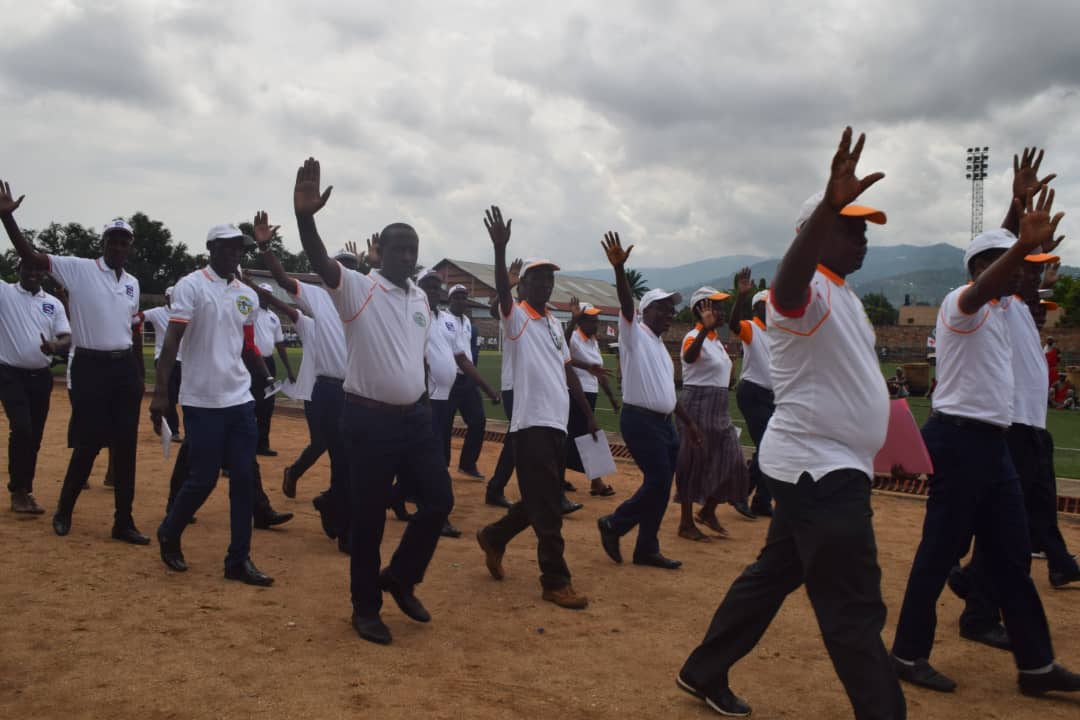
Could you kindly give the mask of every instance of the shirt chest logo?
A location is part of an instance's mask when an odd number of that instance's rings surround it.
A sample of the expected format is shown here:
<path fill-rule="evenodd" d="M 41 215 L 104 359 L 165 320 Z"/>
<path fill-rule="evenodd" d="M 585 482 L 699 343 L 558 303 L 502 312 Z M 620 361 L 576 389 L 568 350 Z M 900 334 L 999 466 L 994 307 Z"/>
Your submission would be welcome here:
<path fill-rule="evenodd" d="M 241 295 L 236 299 L 235 303 L 238 310 L 245 317 L 253 311 L 254 307 L 253 301 L 247 295 Z"/>
<path fill-rule="evenodd" d="M 42 303 L 41 308 L 42 312 L 47 316 L 51 317 L 55 315 L 55 305 L 52 303 Z"/>
<path fill-rule="evenodd" d="M 128 298 L 134 298 L 135 294 L 135 289 L 133 285 L 127 284 L 129 285 L 125 285 L 125 292 Z"/>
<path fill-rule="evenodd" d="M 416 324 L 420 327 L 427 327 L 428 321 L 427 317 L 423 312 L 416 311 L 413 315 L 413 319 Z"/>
<path fill-rule="evenodd" d="M 444 324 L 447 330 L 451 332 L 454 332 L 456 328 L 455 327 L 454 323 L 449 321 L 445 321 Z"/>

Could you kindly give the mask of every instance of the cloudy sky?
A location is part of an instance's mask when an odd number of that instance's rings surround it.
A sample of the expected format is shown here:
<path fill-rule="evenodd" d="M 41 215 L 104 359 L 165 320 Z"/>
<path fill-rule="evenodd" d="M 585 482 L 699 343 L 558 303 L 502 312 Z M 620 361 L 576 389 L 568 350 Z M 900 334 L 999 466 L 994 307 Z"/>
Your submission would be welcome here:
<path fill-rule="evenodd" d="M 874 244 L 967 242 L 971 188 L 964 178 L 964 150 L 971 144 L 991 147 L 991 175 L 986 183 L 987 225 L 999 223 L 1009 191 L 1012 153 L 1027 143 L 1048 148 L 1043 169 L 1057 171 L 1058 207 L 1065 210 L 1063 258 L 1080 266 L 1080 9 L 1076 0 L 1022 2 L 847 1 L 731 3 L 708 0 L 610 0 L 604 3 L 308 0 L 296 2 L 0 0 L 5 36 L 0 52 L 0 176 L 28 197 L 17 217 L 25 228 L 57 220 L 93 224 L 140 210 L 166 223 L 177 238 L 199 248 L 209 225 L 248 218 L 263 207 L 281 224 L 289 246 L 299 249 L 290 203 L 295 169 L 309 154 L 318 158 L 334 196 L 318 218 L 323 237 L 333 249 L 400 219 L 418 228 L 425 265 L 446 256 L 483 261 L 491 257 L 481 211 L 496 202 L 514 221 L 514 254 L 549 256 L 571 269 L 604 266 L 599 240 L 605 229 L 619 229 L 641 266 L 666 266 L 733 253 L 778 255 L 790 239 L 794 216 L 807 195 L 823 186 L 831 153 L 845 123 L 869 135 L 861 169 L 888 174 L 863 199 L 888 211 L 890 223 L 870 236 Z"/>

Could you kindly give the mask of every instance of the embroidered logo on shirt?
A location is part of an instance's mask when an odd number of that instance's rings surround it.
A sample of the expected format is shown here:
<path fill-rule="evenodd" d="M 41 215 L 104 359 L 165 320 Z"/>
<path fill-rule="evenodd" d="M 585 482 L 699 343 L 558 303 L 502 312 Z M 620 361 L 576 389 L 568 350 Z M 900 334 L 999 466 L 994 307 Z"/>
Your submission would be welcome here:
<path fill-rule="evenodd" d="M 418 311 L 414 313 L 413 318 L 416 324 L 421 327 L 427 327 L 427 317 L 421 312 Z"/>
<path fill-rule="evenodd" d="M 126 295 L 130 298 L 134 298 L 135 290 L 133 285 L 125 285 L 125 289 Z"/>
<path fill-rule="evenodd" d="M 447 330 L 453 332 L 455 329 L 455 325 L 451 322 L 448 321 L 444 323 L 444 324 Z"/>
<path fill-rule="evenodd" d="M 253 301 L 247 295 L 241 295 L 236 300 L 236 306 L 240 313 L 245 316 L 249 315 L 253 311 L 254 307 Z"/>
<path fill-rule="evenodd" d="M 53 316 L 55 313 L 55 308 L 54 304 L 50 303 L 44 303 L 41 307 L 43 313 L 48 316 Z"/>

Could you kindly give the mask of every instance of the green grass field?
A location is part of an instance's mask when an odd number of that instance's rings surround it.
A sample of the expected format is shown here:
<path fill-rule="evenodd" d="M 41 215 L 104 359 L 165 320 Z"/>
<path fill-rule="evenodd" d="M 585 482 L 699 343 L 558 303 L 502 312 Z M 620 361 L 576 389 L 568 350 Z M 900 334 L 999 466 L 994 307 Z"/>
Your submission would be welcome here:
<path fill-rule="evenodd" d="M 1048 415 L 1048 428 L 1055 440 L 1055 468 L 1060 477 L 1080 478 L 1080 411 L 1051 410 Z M 495 389 L 499 389 L 501 353 L 497 351 L 482 351 L 478 368 L 483 376 Z M 618 431 L 618 418 L 605 395 L 601 392 L 598 399 L 596 414 L 598 424 L 607 431 Z M 925 398 L 916 397 L 907 399 L 917 422 L 921 425 L 927 418 L 930 412 L 930 401 Z M 505 416 L 501 405 L 496 405 L 485 399 L 485 410 L 488 417 L 505 420 Z M 144 352 L 148 384 L 153 382 L 154 374 L 152 348 L 146 348 Z M 290 348 L 288 352 L 294 370 L 298 370 L 302 354 L 301 348 Z M 730 404 L 730 411 L 735 423 L 744 428 L 744 421 L 732 396 Z M 611 355 L 604 355 L 605 364 L 612 372 L 612 379 L 615 383 L 616 358 Z M 886 363 L 881 366 L 883 374 L 887 377 L 894 375 L 896 363 Z M 55 366 L 54 372 L 62 375 L 66 366 Z M 284 371 L 279 362 L 278 375 L 284 378 Z M 749 445 L 749 437 L 744 434 L 742 441 Z M 617 396 L 621 396 L 616 383 L 614 387 Z"/>

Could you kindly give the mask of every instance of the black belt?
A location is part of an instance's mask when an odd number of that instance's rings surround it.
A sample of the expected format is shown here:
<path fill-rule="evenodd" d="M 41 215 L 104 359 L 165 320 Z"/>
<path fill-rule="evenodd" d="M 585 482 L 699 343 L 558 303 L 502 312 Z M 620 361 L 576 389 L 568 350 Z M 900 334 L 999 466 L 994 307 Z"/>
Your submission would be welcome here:
<path fill-rule="evenodd" d="M 386 403 L 347 392 L 346 391 L 345 396 L 346 402 L 368 408 L 392 412 L 400 414 L 404 414 L 412 410 L 422 403 L 427 401 L 427 393 L 425 393 L 415 402 L 404 405 L 398 405 Z"/>
<path fill-rule="evenodd" d="M 78 347 L 75 351 L 75 357 L 87 357 L 99 359 L 119 360 L 120 359 L 132 359 L 133 355 L 130 347 L 124 350 L 115 350 L 109 351 L 89 349 L 88 348 Z"/>
<path fill-rule="evenodd" d="M 344 380 L 342 379 L 324 375 L 319 375 L 316 377 L 316 381 L 321 382 L 326 382 L 335 384 L 339 385 L 343 384 Z"/>
<path fill-rule="evenodd" d="M 957 416 L 944 413 L 937 411 L 933 411 L 930 416 L 933 419 L 956 426 L 985 431 L 991 431 L 997 433 L 1004 433 L 1008 428 L 970 418 Z"/>
<path fill-rule="evenodd" d="M 39 368 L 21 368 L 0 363 L 0 369 L 7 371 L 12 371 L 24 374 L 32 375 L 39 374 L 51 374 L 50 366 L 47 366 Z"/>
<path fill-rule="evenodd" d="M 631 410 L 636 411 L 664 422 L 670 421 L 671 417 L 671 413 L 666 414 L 655 411 L 639 406 L 631 404 L 624 404 L 623 410 Z"/>

